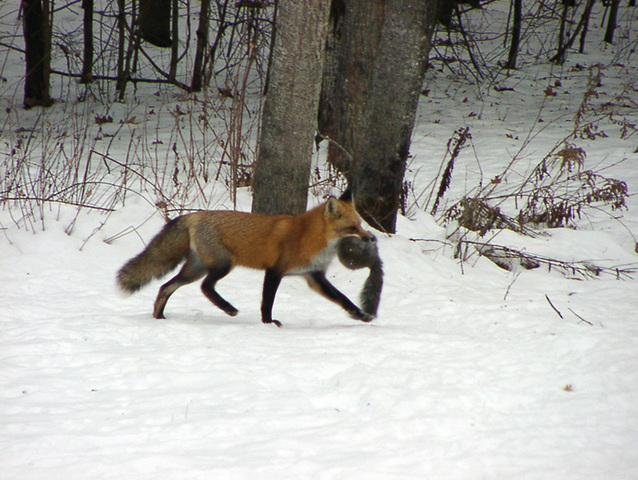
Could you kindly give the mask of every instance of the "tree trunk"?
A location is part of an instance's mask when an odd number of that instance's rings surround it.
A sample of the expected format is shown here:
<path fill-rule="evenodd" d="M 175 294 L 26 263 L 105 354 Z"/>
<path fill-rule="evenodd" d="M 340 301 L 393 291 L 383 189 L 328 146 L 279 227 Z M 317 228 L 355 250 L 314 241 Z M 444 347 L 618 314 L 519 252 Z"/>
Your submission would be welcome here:
<path fill-rule="evenodd" d="M 84 47 L 83 64 L 80 82 L 85 84 L 91 82 L 93 78 L 92 68 L 93 64 L 93 56 L 94 52 L 93 43 L 93 22 L 94 4 L 93 0 L 82 0 L 82 7 L 84 11 L 84 19 L 83 23 L 84 31 Z"/>
<path fill-rule="evenodd" d="M 618 9 L 620 0 L 611 0 L 609 16 L 606 31 L 604 38 L 604 42 L 612 44 L 613 42 L 614 33 L 616 26 Z"/>
<path fill-rule="evenodd" d="M 141 0 L 140 5 L 140 14 L 139 23 L 142 38 L 152 44 L 159 47 L 170 47 L 172 43 L 170 27 L 171 23 L 171 0 Z"/>
<path fill-rule="evenodd" d="M 198 28 L 196 33 L 197 39 L 197 43 L 191 87 L 191 91 L 201 91 L 202 85 L 202 80 L 204 72 L 203 63 L 204 65 L 204 57 L 208 44 L 209 14 L 210 0 L 202 0 L 201 5 Z"/>
<path fill-rule="evenodd" d="M 565 60 L 566 47 L 564 38 L 567 26 L 567 22 L 569 7 L 572 5 L 567 1 L 563 0 L 563 7 L 561 17 L 561 21 L 559 30 L 558 43 L 557 53 L 554 58 L 556 63 L 563 64 Z"/>
<path fill-rule="evenodd" d="M 125 71 L 125 51 L 126 29 L 126 23 L 125 0 L 117 0 L 118 6 L 118 15 L 117 19 L 118 31 L 118 43 L 117 66 L 117 73 L 116 88 L 119 92 L 120 99 L 123 98 L 128 80 L 128 72 Z"/>
<path fill-rule="evenodd" d="M 583 13 L 578 23 L 571 36 L 566 40 L 562 42 L 562 45 L 555 55 L 549 60 L 560 64 L 564 63 L 566 51 L 572 46 L 576 38 L 582 30 L 580 49 L 581 47 L 581 53 L 584 48 L 586 31 L 590 16 L 595 0 L 587 0 Z"/>
<path fill-rule="evenodd" d="M 178 44 L 179 32 L 179 14 L 178 10 L 179 4 L 178 0 L 172 0 L 171 30 L 173 39 L 171 43 L 171 57 L 169 73 L 168 77 L 170 81 L 175 82 L 177 73 L 177 64 L 179 60 Z"/>
<path fill-rule="evenodd" d="M 321 115 L 322 132 L 339 142 L 353 156 L 351 161 L 341 161 L 348 167 L 343 170 L 353 191 L 356 205 L 364 219 L 373 226 L 384 231 L 394 232 L 416 111 L 438 12 L 439 1 L 389 0 L 345 0 L 342 23 L 337 25 L 334 36 L 335 52 L 330 54 L 331 65 L 326 74 Z"/>
<path fill-rule="evenodd" d="M 522 0 L 512 0 L 513 6 L 513 19 L 511 41 L 507 65 L 507 69 L 516 69 L 517 55 L 519 50 L 522 19 Z"/>
<path fill-rule="evenodd" d="M 23 25 L 26 49 L 26 69 L 24 103 L 25 107 L 42 106 L 49 107 L 52 103 L 49 90 L 50 60 L 50 49 L 49 0 L 44 0 L 44 8 L 41 0 L 29 0 L 23 2 L 24 15 L 23 20 Z"/>
<path fill-rule="evenodd" d="M 582 27 L 582 31 L 580 35 L 579 49 L 579 53 L 581 54 L 585 53 L 586 36 L 587 36 L 589 24 L 591 13 L 595 0 L 588 0 L 582 17 L 581 18 Z"/>
<path fill-rule="evenodd" d="M 318 119 L 320 134 L 333 140 L 328 144 L 328 162 L 335 166 L 346 178 L 350 178 L 355 139 L 361 126 L 363 115 L 372 78 L 383 21 L 385 0 L 333 0 L 331 15 L 331 30 L 327 41 L 325 66 L 324 67 Z"/>
<path fill-rule="evenodd" d="M 264 105 L 261 127 L 260 149 L 256 165 L 253 184 L 254 195 L 252 208 L 254 212 L 298 214 L 306 210 L 307 194 L 313 140 L 316 130 L 318 102 L 330 0 L 280 0 L 276 18 L 276 35 L 269 80 L 269 89 Z"/>

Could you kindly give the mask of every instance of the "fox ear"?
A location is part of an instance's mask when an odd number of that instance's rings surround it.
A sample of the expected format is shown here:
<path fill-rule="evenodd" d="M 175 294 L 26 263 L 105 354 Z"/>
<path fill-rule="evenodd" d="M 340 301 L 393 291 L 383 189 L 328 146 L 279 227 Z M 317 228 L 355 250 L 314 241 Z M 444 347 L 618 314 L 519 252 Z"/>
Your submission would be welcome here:
<path fill-rule="evenodd" d="M 324 215 L 328 218 L 337 219 L 341 217 L 342 215 L 343 206 L 340 204 L 340 200 L 333 196 L 330 196 L 325 205 Z"/>
<path fill-rule="evenodd" d="M 342 194 L 339 199 L 339 200 L 347 202 L 352 202 L 353 200 L 352 192 L 351 188 L 347 188 Z"/>

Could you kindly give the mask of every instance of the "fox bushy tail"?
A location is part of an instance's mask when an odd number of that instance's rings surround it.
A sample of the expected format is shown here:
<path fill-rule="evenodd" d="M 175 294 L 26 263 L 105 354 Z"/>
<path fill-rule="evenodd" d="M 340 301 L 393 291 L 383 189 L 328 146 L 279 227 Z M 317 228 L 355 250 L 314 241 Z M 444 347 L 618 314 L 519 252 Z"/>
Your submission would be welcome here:
<path fill-rule="evenodd" d="M 158 278 L 172 270 L 187 256 L 190 246 L 190 240 L 187 226 L 182 216 L 168 222 L 160 232 L 156 235 L 142 252 L 127 262 L 119 271 L 117 275 L 117 283 L 122 290 L 129 293 L 134 293 L 153 279 Z"/>

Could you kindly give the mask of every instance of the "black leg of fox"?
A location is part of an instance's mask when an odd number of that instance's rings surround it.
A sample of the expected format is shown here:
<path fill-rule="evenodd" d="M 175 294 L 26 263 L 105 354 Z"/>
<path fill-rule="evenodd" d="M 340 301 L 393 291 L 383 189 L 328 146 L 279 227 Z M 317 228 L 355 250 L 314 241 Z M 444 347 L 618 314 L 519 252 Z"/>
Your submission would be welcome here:
<path fill-rule="evenodd" d="M 178 274 L 166 283 L 161 286 L 156 300 L 154 306 L 154 317 L 158 319 L 165 318 L 164 313 L 165 305 L 172 294 L 180 287 L 194 282 L 202 278 L 208 273 L 201 287 L 202 291 L 207 298 L 227 314 L 233 316 L 237 314 L 237 309 L 217 293 L 215 289 L 215 285 L 217 281 L 228 274 L 232 267 L 230 262 L 220 262 L 220 264 L 212 268 L 208 268 L 201 260 L 198 255 L 191 252 L 186 262 Z"/>
<path fill-rule="evenodd" d="M 282 279 L 282 275 L 275 269 L 267 269 L 265 274 L 263 290 L 261 310 L 262 316 L 262 322 L 267 324 L 269 323 L 273 323 L 279 327 L 281 327 L 281 322 L 272 318 L 272 310 L 276 293 Z"/>
<path fill-rule="evenodd" d="M 373 316 L 364 312 L 358 307 L 345 295 L 341 292 L 332 284 L 327 280 L 323 271 L 316 271 L 306 275 L 306 279 L 310 287 L 314 290 L 323 295 L 332 301 L 340 305 L 354 318 L 366 322 L 370 322 L 373 318 Z"/>
<path fill-rule="evenodd" d="M 207 298 L 214 304 L 230 316 L 234 316 L 239 312 L 236 308 L 217 293 L 215 289 L 216 282 L 228 274 L 232 268 L 230 262 L 229 262 L 208 270 L 208 274 L 201 286 L 202 291 Z"/>
<path fill-rule="evenodd" d="M 171 295 L 180 287 L 197 281 L 205 275 L 207 270 L 205 266 L 201 261 L 197 255 L 191 252 L 188 257 L 186 262 L 183 266 L 178 274 L 170 280 L 161 286 L 154 304 L 154 311 L 153 316 L 157 319 L 161 319 L 165 318 L 164 313 L 164 309 L 167 302 Z"/>

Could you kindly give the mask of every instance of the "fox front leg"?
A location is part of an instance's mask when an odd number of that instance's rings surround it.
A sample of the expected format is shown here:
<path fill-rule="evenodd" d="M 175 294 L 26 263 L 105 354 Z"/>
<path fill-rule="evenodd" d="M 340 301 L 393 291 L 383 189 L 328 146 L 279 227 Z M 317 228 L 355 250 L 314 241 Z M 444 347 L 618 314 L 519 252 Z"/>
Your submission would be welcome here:
<path fill-rule="evenodd" d="M 263 289 L 261 311 L 263 323 L 267 324 L 274 323 L 278 328 L 282 326 L 281 322 L 272 318 L 272 310 L 276 293 L 282 279 L 282 275 L 275 269 L 267 269 L 265 275 Z"/>
<path fill-rule="evenodd" d="M 341 292 L 332 284 L 327 280 L 323 271 L 317 271 L 306 275 L 306 280 L 311 288 L 332 301 L 338 304 L 348 312 L 352 318 L 365 322 L 369 322 L 373 320 L 374 316 L 363 311 L 357 306 L 345 295 Z"/>

